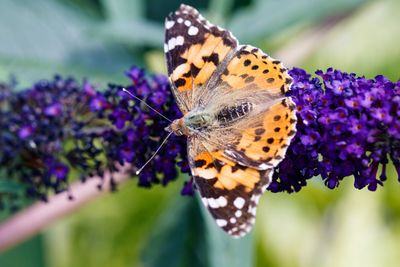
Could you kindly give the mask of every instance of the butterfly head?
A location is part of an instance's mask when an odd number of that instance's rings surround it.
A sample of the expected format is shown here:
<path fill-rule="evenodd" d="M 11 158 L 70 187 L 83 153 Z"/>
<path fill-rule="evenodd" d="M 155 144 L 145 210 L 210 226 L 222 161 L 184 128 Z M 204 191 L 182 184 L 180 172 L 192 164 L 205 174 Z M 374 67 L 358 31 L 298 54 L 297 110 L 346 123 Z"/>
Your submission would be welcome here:
<path fill-rule="evenodd" d="M 171 133 L 171 132 L 178 136 L 185 135 L 189 135 L 189 130 L 184 124 L 184 120 L 185 119 L 181 118 L 173 121 L 170 125 L 165 128 L 166 131 Z"/>

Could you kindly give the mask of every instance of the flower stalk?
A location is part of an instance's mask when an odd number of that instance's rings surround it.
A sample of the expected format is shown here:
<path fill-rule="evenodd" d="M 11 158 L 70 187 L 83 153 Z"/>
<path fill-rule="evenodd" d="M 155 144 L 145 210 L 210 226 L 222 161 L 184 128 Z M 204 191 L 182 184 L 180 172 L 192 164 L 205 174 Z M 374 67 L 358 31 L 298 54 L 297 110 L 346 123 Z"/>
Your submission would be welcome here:
<path fill-rule="evenodd" d="M 50 196 L 47 202 L 39 202 L 19 212 L 1 224 L 0 225 L 0 252 L 4 251 L 39 232 L 58 219 L 71 213 L 80 207 L 93 200 L 105 193 L 111 190 L 111 179 L 120 184 L 128 180 L 129 176 L 127 172 L 130 167 L 127 163 L 125 166 L 119 166 L 117 172 L 105 172 L 102 177 L 93 177 L 84 183 L 77 181 L 70 186 L 69 190 L 55 195 Z M 104 184 L 103 189 L 99 191 L 98 186 L 101 181 Z"/>

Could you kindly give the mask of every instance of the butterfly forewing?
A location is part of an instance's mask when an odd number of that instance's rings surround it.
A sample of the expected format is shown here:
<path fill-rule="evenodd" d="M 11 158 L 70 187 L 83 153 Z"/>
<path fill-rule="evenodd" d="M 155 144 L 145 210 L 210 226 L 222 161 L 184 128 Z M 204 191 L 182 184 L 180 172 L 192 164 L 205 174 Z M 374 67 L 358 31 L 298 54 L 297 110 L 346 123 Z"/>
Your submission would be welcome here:
<path fill-rule="evenodd" d="M 166 28 L 164 49 L 166 57 L 168 74 L 173 85 L 173 89 L 178 102 L 185 113 L 193 108 L 193 102 L 192 95 L 194 90 L 204 90 L 205 86 L 203 86 L 211 77 L 219 65 L 231 50 L 237 48 L 237 41 L 229 32 L 209 23 L 193 8 L 182 4 L 179 9 L 167 17 L 165 23 Z"/>

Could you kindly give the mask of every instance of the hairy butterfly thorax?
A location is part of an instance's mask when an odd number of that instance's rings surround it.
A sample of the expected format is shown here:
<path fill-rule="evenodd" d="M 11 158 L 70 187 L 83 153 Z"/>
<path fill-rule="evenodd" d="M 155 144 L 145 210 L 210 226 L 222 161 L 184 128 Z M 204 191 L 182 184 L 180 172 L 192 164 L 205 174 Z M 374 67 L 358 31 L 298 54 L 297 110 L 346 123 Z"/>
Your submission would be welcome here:
<path fill-rule="evenodd" d="M 213 122 L 212 118 L 209 114 L 199 111 L 201 112 L 191 112 L 187 114 L 183 117 L 174 121 L 165 129 L 169 132 L 171 132 L 178 136 L 183 135 L 189 136 L 191 135 L 195 135 L 196 133 L 203 132 L 210 128 Z"/>
<path fill-rule="evenodd" d="M 178 136 L 183 135 L 189 136 L 198 133 L 203 133 L 213 129 L 215 129 L 232 125 L 239 120 L 245 118 L 253 109 L 253 104 L 249 102 L 241 102 L 231 105 L 223 106 L 219 109 L 214 112 L 208 111 L 207 112 L 207 108 L 197 111 L 197 110 L 189 112 L 183 117 L 172 122 L 166 129 L 169 132 L 171 132 Z"/>

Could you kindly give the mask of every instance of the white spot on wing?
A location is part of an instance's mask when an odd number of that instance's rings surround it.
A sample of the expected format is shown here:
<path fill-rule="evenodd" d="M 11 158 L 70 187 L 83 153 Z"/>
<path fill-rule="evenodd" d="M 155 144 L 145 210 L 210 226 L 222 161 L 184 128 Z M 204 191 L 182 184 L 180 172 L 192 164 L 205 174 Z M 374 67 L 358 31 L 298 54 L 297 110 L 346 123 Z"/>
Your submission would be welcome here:
<path fill-rule="evenodd" d="M 237 218 L 232 217 L 231 219 L 230 217 L 230 223 L 234 224 L 234 222 L 235 224 L 237 220 L 235 219 Z"/>
<path fill-rule="evenodd" d="M 173 50 L 176 46 L 183 45 L 184 39 L 182 36 L 179 36 L 175 37 L 177 38 L 173 37 L 168 41 L 168 51 Z"/>
<path fill-rule="evenodd" d="M 178 23 L 182 23 L 183 21 L 183 19 L 182 18 L 178 18 L 177 21 Z"/>
<path fill-rule="evenodd" d="M 190 26 L 188 30 L 188 34 L 192 36 L 196 35 L 197 34 L 199 30 L 198 28 L 194 26 Z"/>
<path fill-rule="evenodd" d="M 168 29 L 172 28 L 174 26 L 175 22 L 176 21 L 166 21 L 165 24 L 165 28 Z"/>
<path fill-rule="evenodd" d="M 184 40 L 183 36 L 177 36 L 176 39 L 176 46 L 181 45 L 183 45 L 184 41 Z"/>
<path fill-rule="evenodd" d="M 172 38 L 168 40 L 168 50 L 170 50 L 174 49 L 176 41 L 175 37 L 172 37 Z"/>
<path fill-rule="evenodd" d="M 188 20 L 185 20 L 184 24 L 189 27 L 191 24 L 192 23 Z"/>
<path fill-rule="evenodd" d="M 217 174 L 218 174 L 216 169 L 214 168 L 207 169 L 197 168 L 196 170 L 198 175 L 205 179 L 210 179 L 215 178 Z M 182 66 L 184 66 L 183 63 Z"/>
<path fill-rule="evenodd" d="M 227 204 L 227 199 L 225 197 L 221 196 L 217 199 L 217 201 L 220 207 L 225 207 Z"/>
<path fill-rule="evenodd" d="M 219 207 L 219 205 L 216 199 L 212 198 L 208 198 L 208 203 L 210 207 L 214 209 Z"/>
<path fill-rule="evenodd" d="M 237 207 L 239 209 L 243 208 L 243 207 L 245 203 L 245 199 L 241 197 L 237 197 L 234 201 L 233 203 L 235 207 Z"/>
<path fill-rule="evenodd" d="M 216 222 L 218 226 L 222 227 L 227 225 L 227 221 L 223 219 L 216 219 Z"/>
<path fill-rule="evenodd" d="M 242 212 L 243 211 L 238 210 L 235 212 L 235 216 L 239 218 L 240 216 L 241 218 Z"/>
<path fill-rule="evenodd" d="M 256 215 L 256 211 L 257 207 L 253 207 L 248 211 L 255 216 Z"/>

